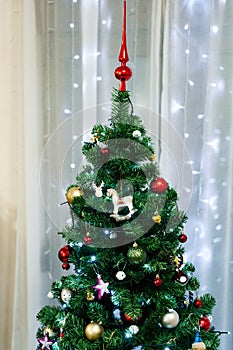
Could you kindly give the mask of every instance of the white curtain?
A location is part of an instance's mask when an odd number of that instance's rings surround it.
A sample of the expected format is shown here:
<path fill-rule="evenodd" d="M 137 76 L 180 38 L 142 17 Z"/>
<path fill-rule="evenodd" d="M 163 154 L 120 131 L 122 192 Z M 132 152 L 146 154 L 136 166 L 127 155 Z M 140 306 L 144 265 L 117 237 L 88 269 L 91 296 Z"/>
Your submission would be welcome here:
<path fill-rule="evenodd" d="M 112 86 L 119 86 L 112 73 L 118 65 L 118 57 L 121 39 L 122 0 L 18 0 L 0 1 L 1 31 L 0 51 L 1 55 L 1 148 L 0 153 L 1 165 L 0 226 L 2 261 L 1 275 L 2 289 L 0 320 L 0 348 L 12 350 L 22 348 L 30 350 L 36 348 L 35 332 L 38 326 L 35 317 L 40 308 L 50 302 L 47 296 L 51 283 L 65 273 L 57 257 L 57 251 L 64 243 L 56 233 L 64 226 L 69 218 L 67 206 L 57 206 L 64 201 L 65 188 L 73 182 L 83 163 L 81 152 L 82 141 L 90 138 L 90 129 L 95 122 L 108 122 Z M 213 316 L 213 324 L 221 331 L 233 331 L 233 302 L 232 293 L 233 283 L 232 200 L 233 146 L 232 141 L 233 123 L 232 119 L 233 69 L 233 2 L 226 0 L 173 0 L 127 0 L 127 43 L 133 77 L 128 83 L 135 111 L 144 119 L 146 128 L 154 140 L 156 153 L 162 175 L 178 190 L 180 207 L 187 212 L 189 219 L 185 229 L 187 238 L 185 259 L 194 263 L 201 285 L 200 293 L 209 292 L 215 296 L 217 302 Z M 232 335 L 222 335 L 221 340 L 221 350 L 232 349 L 233 343 Z"/>

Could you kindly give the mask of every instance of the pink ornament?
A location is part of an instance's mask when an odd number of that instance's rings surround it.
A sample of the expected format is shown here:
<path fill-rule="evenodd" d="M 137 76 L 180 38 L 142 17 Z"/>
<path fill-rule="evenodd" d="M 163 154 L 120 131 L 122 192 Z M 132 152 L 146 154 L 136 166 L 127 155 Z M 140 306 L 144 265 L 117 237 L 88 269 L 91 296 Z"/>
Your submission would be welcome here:
<path fill-rule="evenodd" d="M 38 341 L 42 346 L 42 348 L 40 349 L 51 350 L 51 347 L 55 341 L 49 339 L 48 334 L 45 334 L 44 338 L 39 338 Z"/>
<path fill-rule="evenodd" d="M 109 286 L 109 282 L 103 282 L 103 280 L 102 280 L 100 275 L 97 275 L 98 283 L 97 285 L 93 286 L 94 289 L 98 291 L 98 299 L 101 299 L 103 297 L 104 293 L 109 293 L 108 286 Z"/>

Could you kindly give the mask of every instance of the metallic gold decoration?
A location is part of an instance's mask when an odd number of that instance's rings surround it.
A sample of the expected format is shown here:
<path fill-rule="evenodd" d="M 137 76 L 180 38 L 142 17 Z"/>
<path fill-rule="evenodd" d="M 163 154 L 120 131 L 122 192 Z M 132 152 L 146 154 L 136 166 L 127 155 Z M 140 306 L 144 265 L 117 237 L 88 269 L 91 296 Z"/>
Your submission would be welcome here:
<path fill-rule="evenodd" d="M 104 330 L 104 329 L 101 324 L 102 323 L 92 322 L 88 324 L 85 329 L 85 334 L 88 340 L 93 341 L 94 341 L 102 337 Z"/>
<path fill-rule="evenodd" d="M 66 194 L 66 198 L 68 202 L 69 203 L 71 204 L 75 197 L 79 197 L 83 195 L 83 193 L 80 187 L 75 186 L 73 187 L 72 187 L 68 190 Z"/>

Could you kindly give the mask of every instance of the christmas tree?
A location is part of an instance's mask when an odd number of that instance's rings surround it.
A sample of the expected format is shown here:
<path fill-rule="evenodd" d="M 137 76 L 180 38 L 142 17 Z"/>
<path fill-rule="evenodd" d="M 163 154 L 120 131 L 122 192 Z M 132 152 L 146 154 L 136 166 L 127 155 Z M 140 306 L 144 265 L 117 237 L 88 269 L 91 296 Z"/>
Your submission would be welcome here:
<path fill-rule="evenodd" d="M 195 266 L 183 260 L 184 245 L 187 239 L 184 228 L 188 216 L 177 207 L 178 198 L 176 190 L 160 175 L 151 138 L 147 134 L 140 117 L 135 115 L 129 93 L 126 89 L 126 82 L 132 75 L 130 68 L 126 65 L 128 60 L 126 41 L 126 0 L 124 6 L 122 42 L 119 58 L 121 64 L 115 71 L 116 78 L 120 80 L 120 87 L 112 91 L 112 109 L 108 125 L 93 125 L 90 142 L 85 142 L 82 149 L 86 164 L 76 178 L 75 183 L 70 185 L 66 192 L 66 200 L 71 212 L 72 224 L 67 226 L 60 233 L 67 243 L 57 252 L 63 269 L 68 270 L 73 265 L 74 273 L 62 277 L 53 283 L 48 296 L 58 300 L 57 306 L 45 306 L 38 313 L 37 317 L 41 324 L 37 333 L 38 349 L 83 350 L 111 350 L 176 349 L 180 350 L 197 349 L 218 350 L 220 341 L 218 335 L 211 323 L 211 313 L 216 301 L 210 294 L 198 295 L 200 284 L 195 274 Z"/>

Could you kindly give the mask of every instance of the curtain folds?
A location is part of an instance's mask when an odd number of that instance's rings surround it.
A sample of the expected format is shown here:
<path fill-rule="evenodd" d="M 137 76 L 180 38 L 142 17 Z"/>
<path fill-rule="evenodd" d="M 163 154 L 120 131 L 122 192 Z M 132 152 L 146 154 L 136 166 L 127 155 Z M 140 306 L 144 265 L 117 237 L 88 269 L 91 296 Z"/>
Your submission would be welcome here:
<path fill-rule="evenodd" d="M 0 194 L 0 225 L 2 294 L 0 300 L 0 348 L 12 350 L 21 349 L 35 350 L 37 343 L 35 336 L 37 327 L 36 314 L 44 305 L 49 303 L 47 296 L 51 283 L 67 272 L 63 271 L 57 258 L 57 251 L 64 243 L 56 234 L 70 219 L 68 207 L 57 205 L 63 202 L 66 187 L 75 181 L 75 175 L 81 169 L 83 162 L 81 151 L 82 142 L 89 139 L 92 125 L 99 122 L 106 123 L 109 116 L 112 87 L 119 86 L 113 74 L 117 65 L 121 39 L 122 2 L 114 0 L 14 0 L 0 1 L 0 52 L 1 56 L 0 135 L 1 144 L 0 153 L 1 171 Z M 194 264 L 201 283 L 200 293 L 209 292 L 215 296 L 217 303 L 213 317 L 213 324 L 220 330 L 233 332 L 232 264 L 233 260 L 232 224 L 233 142 L 232 100 L 233 86 L 233 3 L 229 1 L 175 0 L 127 0 L 127 41 L 130 67 L 134 75 L 127 85 L 130 90 L 135 112 L 144 119 L 145 125 L 154 142 L 161 173 L 178 191 L 180 208 L 188 213 L 189 220 L 185 228 L 188 239 L 185 258 Z M 231 349 L 233 344 L 232 335 L 223 335 L 220 350 Z"/>

